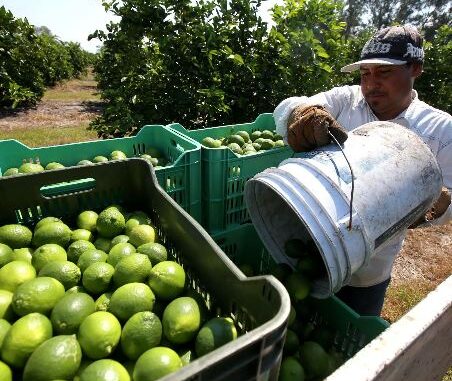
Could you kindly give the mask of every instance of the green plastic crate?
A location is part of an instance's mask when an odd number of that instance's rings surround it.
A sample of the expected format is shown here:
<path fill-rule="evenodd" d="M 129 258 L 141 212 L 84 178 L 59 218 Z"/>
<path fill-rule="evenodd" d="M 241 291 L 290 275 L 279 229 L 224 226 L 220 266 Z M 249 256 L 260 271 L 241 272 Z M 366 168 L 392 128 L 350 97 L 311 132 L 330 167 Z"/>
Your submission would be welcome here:
<path fill-rule="evenodd" d="M 113 150 L 121 150 L 129 157 L 138 156 L 146 152 L 147 148 L 154 147 L 161 151 L 172 164 L 155 170 L 159 183 L 170 196 L 196 219 L 200 222 L 201 216 L 201 156 L 200 145 L 195 141 L 188 139 L 161 125 L 147 125 L 142 128 L 136 136 L 58 145 L 45 147 L 31 148 L 14 139 L 0 141 L 0 175 L 10 167 L 19 167 L 23 161 L 38 161 L 45 166 L 50 162 L 56 161 L 68 167 L 74 166 L 80 161 L 85 159 L 92 160 L 95 156 L 102 155 L 108 157 Z M 61 187 L 77 187 L 77 183 L 70 185 L 56 185 L 57 189 Z M 53 192 L 52 188 L 47 190 L 49 195 Z"/>
<path fill-rule="evenodd" d="M 149 214 L 158 231 L 159 239 L 168 249 L 170 256 L 182 264 L 187 274 L 187 284 L 203 295 L 211 311 L 223 316 L 230 316 L 235 322 L 241 335 L 235 340 L 191 363 L 174 373 L 162 378 L 161 381 L 203 380 L 220 381 L 277 380 L 290 308 L 289 296 L 280 282 L 269 276 L 246 278 L 198 223 L 186 212 L 159 186 L 153 168 L 145 161 L 138 158 L 121 161 L 96 164 L 90 167 L 81 166 L 33 174 L 0 178 L 0 225 L 11 223 L 22 223 L 32 226 L 42 217 L 55 216 L 71 222 L 80 211 L 86 209 L 99 210 L 111 204 L 123 205 L 128 210 L 141 210 Z M 86 184 L 87 188 L 75 192 L 55 194 L 50 197 L 42 195 L 42 189 L 59 183 L 79 181 L 90 177 L 94 181 Z"/>
<path fill-rule="evenodd" d="M 254 155 L 237 155 L 228 148 L 214 149 L 202 146 L 201 151 L 202 162 L 201 166 L 202 176 L 202 206 L 203 210 L 202 223 L 209 233 L 219 232 L 241 224 L 250 220 L 244 198 L 244 188 L 246 181 L 258 173 L 272 166 L 276 166 L 282 161 L 292 156 L 293 152 L 288 146 L 260 152 Z M 273 131 L 276 127 L 271 113 L 266 113 L 258 116 L 254 122 L 248 123 L 207 128 L 198 130 L 187 130 L 179 124 L 172 124 L 167 126 L 200 143 L 206 137 L 220 138 L 242 130 L 250 133 L 256 130 L 268 130 Z"/>
<path fill-rule="evenodd" d="M 380 317 L 368 316 L 361 316 L 336 297 L 324 299 L 309 298 L 309 313 L 308 320 L 316 326 L 325 327 L 334 333 L 334 348 L 343 355 L 345 359 L 351 358 L 357 352 L 387 328 L 390 324 Z M 275 262 L 265 249 L 252 223 L 243 225 L 212 236 L 214 239 L 231 260 L 239 266 L 246 265 L 251 266 L 256 274 L 268 274 Z"/>

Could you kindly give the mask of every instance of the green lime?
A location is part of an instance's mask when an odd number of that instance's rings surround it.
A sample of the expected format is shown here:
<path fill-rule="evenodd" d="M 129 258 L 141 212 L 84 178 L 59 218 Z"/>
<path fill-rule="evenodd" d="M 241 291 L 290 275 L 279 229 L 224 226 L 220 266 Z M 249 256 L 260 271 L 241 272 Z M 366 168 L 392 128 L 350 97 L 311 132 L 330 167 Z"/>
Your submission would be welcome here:
<path fill-rule="evenodd" d="M 50 162 L 45 166 L 45 170 L 48 170 L 61 169 L 66 167 L 62 164 L 58 162 Z"/>
<path fill-rule="evenodd" d="M 11 327 L 11 323 L 8 321 L 4 319 L 0 319 L 0 349 L 2 346 L 2 344 L 5 337 L 7 333 Z M 1 381 L 1 377 L 0 379 Z"/>
<path fill-rule="evenodd" d="M 126 322 L 123 328 L 121 336 L 121 347 L 124 354 L 131 360 L 137 360 L 139 356 L 147 350 L 159 345 L 162 337 L 162 324 L 158 316 L 152 312 L 148 311 L 143 311 L 135 314 Z"/>
<path fill-rule="evenodd" d="M 99 236 L 99 238 L 98 236 L 94 242 L 94 245 L 96 249 L 101 250 L 107 253 L 108 253 L 112 246 L 111 244 L 111 240 L 108 238 L 103 237 Z"/>
<path fill-rule="evenodd" d="M 116 244 L 121 243 L 125 243 L 129 241 L 129 237 L 126 235 L 122 234 L 115 237 L 111 240 L 111 247 L 114 247 Z"/>
<path fill-rule="evenodd" d="M 152 243 L 148 243 L 141 245 L 137 248 L 137 252 L 142 254 L 146 254 L 150 260 L 152 265 L 153 266 L 154 266 L 158 263 L 165 261 L 168 259 L 168 254 L 166 248 L 162 244 L 154 242 L 150 242 Z"/>
<path fill-rule="evenodd" d="M 245 144 L 245 140 L 242 136 L 235 134 L 233 134 L 228 137 L 228 145 L 232 143 L 234 143 L 238 144 L 239 147 L 241 147 Z"/>
<path fill-rule="evenodd" d="M 22 225 L 16 224 L 10 224 L 8 225 L 4 225 L 0 227 L 0 242 L 8 246 L 13 249 L 27 247 L 30 245 L 32 238 L 32 231 L 27 227 Z"/>
<path fill-rule="evenodd" d="M 97 156 L 92 159 L 93 164 L 94 163 L 108 162 L 108 158 L 104 156 L 100 155 Z"/>
<path fill-rule="evenodd" d="M 303 366 L 305 370 L 307 375 L 311 378 L 324 378 L 328 373 L 330 368 L 329 363 L 329 356 L 321 346 L 317 343 L 313 341 L 305 341 L 299 348 L 300 361 Z"/>
<path fill-rule="evenodd" d="M 81 229 L 85 229 L 90 231 L 92 232 L 96 232 L 96 227 L 98 216 L 99 215 L 95 212 L 90 210 L 87 210 L 82 212 L 77 216 L 76 223 L 77 227 Z"/>
<path fill-rule="evenodd" d="M 18 286 L 27 281 L 36 278 L 36 271 L 34 267 L 29 263 L 22 261 L 12 261 L 3 266 L 0 270 L 0 289 L 9 291 L 14 292 Z"/>
<path fill-rule="evenodd" d="M 284 358 L 282 362 L 280 367 L 278 381 L 304 381 L 306 377 L 305 376 L 305 372 L 302 366 L 299 361 L 295 358 L 291 356 Z"/>
<path fill-rule="evenodd" d="M 140 283 L 129 283 L 117 288 L 113 293 L 110 300 L 109 311 L 112 313 L 122 321 L 126 321 L 133 315 L 138 312 L 145 311 L 152 311 L 155 301 L 155 296 L 151 289 L 146 284 Z"/>
<path fill-rule="evenodd" d="M 77 165 L 79 166 L 88 165 L 92 165 L 93 163 L 92 161 L 88 160 L 82 160 L 78 162 Z"/>
<path fill-rule="evenodd" d="M 123 215 L 116 207 L 110 207 L 105 209 L 99 214 L 96 225 L 98 233 L 103 237 L 108 238 L 112 238 L 122 233 L 125 227 L 125 219 Z"/>
<path fill-rule="evenodd" d="M 72 380 L 76 373 L 80 365 L 82 355 L 80 346 L 76 339 L 76 335 L 61 335 L 50 338 L 37 347 L 28 359 L 23 372 L 23 381 L 44 381 L 61 379 Z"/>
<path fill-rule="evenodd" d="M 184 296 L 193 298 L 197 303 L 200 311 L 201 320 L 201 324 L 204 324 L 211 316 L 208 308 L 205 299 L 200 292 L 191 288 L 188 288 L 183 295 Z"/>
<path fill-rule="evenodd" d="M 0 244 L 0 267 L 1 267 L 10 262 L 13 260 L 13 249 L 11 249 L 8 245 L 1 243 Z"/>
<path fill-rule="evenodd" d="M 20 368 L 24 366 L 28 358 L 39 345 L 48 339 L 52 337 L 52 325 L 49 319 L 45 316 L 39 313 L 31 313 L 16 320 L 6 334 L 1 347 L 1 357 L 3 361 L 12 366 Z"/>
<path fill-rule="evenodd" d="M 0 362 L 0 381 L 13 381 L 12 375 L 12 371 L 10 367 L 5 363 L 1 361 Z"/>
<path fill-rule="evenodd" d="M 71 240 L 70 238 L 71 243 L 76 241 L 81 240 L 90 241 L 90 242 L 94 241 L 94 236 L 92 232 L 86 229 L 76 229 L 72 231 L 71 236 Z"/>
<path fill-rule="evenodd" d="M 89 249 L 87 250 L 81 254 L 78 260 L 77 265 L 83 273 L 91 264 L 98 262 L 106 262 L 108 257 L 108 256 L 104 251 L 96 249 Z"/>
<path fill-rule="evenodd" d="M 54 278 L 61 282 L 65 288 L 67 290 L 77 285 L 81 278 L 81 272 L 78 266 L 72 262 L 68 261 L 54 261 L 48 263 L 42 267 L 38 274 L 39 277 L 45 276 Z"/>
<path fill-rule="evenodd" d="M 130 381 L 131 379 L 125 367 L 120 363 L 114 360 L 108 359 L 102 359 L 93 362 L 84 369 L 80 376 L 80 381 Z"/>
<path fill-rule="evenodd" d="M 80 344 L 85 355 L 94 360 L 104 358 L 110 355 L 119 343 L 121 332 L 121 325 L 115 316 L 109 312 L 97 311 L 86 317 L 80 325 L 77 337 Z"/>
<path fill-rule="evenodd" d="M 67 261 L 67 254 L 65 249 L 61 246 L 57 244 L 52 243 L 48 243 L 38 247 L 34 252 L 32 256 L 32 264 L 38 273 L 46 264 L 47 264 L 53 261 Z"/>
<path fill-rule="evenodd" d="M 249 133 L 247 131 L 243 130 L 239 131 L 235 134 L 241 136 L 243 138 L 244 142 L 249 142 L 251 140 L 250 137 Z"/>
<path fill-rule="evenodd" d="M 35 232 L 41 227 L 46 224 L 52 222 L 62 222 L 61 219 L 58 218 L 53 216 L 47 216 L 49 217 L 45 217 L 38 221 L 35 226 L 34 229 Z"/>
<path fill-rule="evenodd" d="M 253 142 L 257 139 L 261 137 L 262 133 L 261 131 L 257 130 L 255 131 L 254 131 L 250 134 L 250 138 Z"/>
<path fill-rule="evenodd" d="M 35 173 L 44 171 L 44 168 L 38 163 L 24 162 L 19 168 L 19 173 Z"/>
<path fill-rule="evenodd" d="M 15 313 L 20 316 L 23 316 L 32 312 L 38 312 L 44 314 L 48 314 L 62 297 L 64 296 L 65 292 L 64 286 L 56 279 L 49 277 L 39 277 L 27 281 L 17 287 L 13 295 L 12 304 Z"/>
<path fill-rule="evenodd" d="M 112 293 L 111 292 L 107 292 L 105 293 L 104 293 L 97 298 L 95 302 L 95 307 L 96 311 L 108 311 L 108 310 L 110 303 Z"/>
<path fill-rule="evenodd" d="M 201 319 L 199 307 L 195 299 L 188 297 L 179 297 L 168 304 L 163 313 L 162 323 L 164 336 L 173 344 L 183 344 L 187 343 L 195 337 L 200 327 Z"/>
<path fill-rule="evenodd" d="M 0 319 L 4 319 L 10 321 L 14 318 L 15 315 L 12 307 L 12 303 L 13 293 L 9 291 L 0 289 Z"/>
<path fill-rule="evenodd" d="M 310 281 L 304 276 L 298 272 L 294 272 L 286 278 L 285 285 L 290 296 L 292 301 L 295 302 L 300 301 L 306 298 L 309 294 L 311 287 Z"/>
<path fill-rule="evenodd" d="M 325 273 L 325 269 L 322 258 L 318 252 L 317 255 L 311 254 L 305 257 L 299 259 L 297 263 L 297 270 L 308 278 L 312 279 L 320 277 Z"/>
<path fill-rule="evenodd" d="M 211 319 L 204 324 L 197 334 L 195 344 L 195 350 L 198 357 L 202 356 L 237 338 L 237 331 L 232 318 L 216 317 Z"/>
<path fill-rule="evenodd" d="M 293 355 L 298 350 L 300 343 L 298 336 L 295 332 L 290 329 L 288 329 L 286 335 L 284 344 L 283 351 L 285 355 Z"/>
<path fill-rule="evenodd" d="M 186 277 L 184 269 L 177 263 L 173 261 L 164 261 L 155 265 L 151 270 L 148 282 L 151 288 L 158 298 L 161 298 L 165 300 L 171 300 L 182 294 L 184 290 Z"/>
<path fill-rule="evenodd" d="M 35 232 L 32 239 L 32 243 L 34 247 L 39 247 L 45 244 L 57 244 L 65 248 L 70 242 L 71 234 L 71 230 L 67 225 L 62 222 L 50 222 L 43 225 L 38 229 Z"/>
<path fill-rule="evenodd" d="M 115 268 L 109 264 L 104 262 L 96 262 L 87 267 L 83 274 L 82 283 L 85 289 L 91 293 L 97 295 L 104 293 L 109 287 L 113 276 L 115 272 Z"/>
<path fill-rule="evenodd" d="M 221 146 L 221 142 L 211 137 L 206 137 L 201 140 L 201 144 L 208 148 L 217 148 L 218 143 L 220 143 Z"/>
<path fill-rule="evenodd" d="M 57 302 L 51 313 L 50 317 L 54 331 L 58 334 L 73 334 L 77 332 L 80 325 L 84 319 L 95 311 L 95 303 L 93 299 L 90 295 L 83 293 L 75 293 L 71 294 L 67 294 Z"/>
<path fill-rule="evenodd" d="M 78 240 L 73 242 L 72 242 L 67 249 L 67 256 L 68 260 L 74 263 L 77 263 L 82 253 L 83 253 L 89 249 L 96 249 L 93 243 L 85 240 Z"/>
<path fill-rule="evenodd" d="M 137 282 L 146 282 L 149 276 L 152 269 L 151 263 L 148 257 L 144 254 L 137 254 L 135 253 L 123 258 L 119 261 L 114 269 L 113 280 L 117 288 L 118 287 L 128 283 Z"/>
<path fill-rule="evenodd" d="M 141 355 L 136 362 L 133 374 L 133 381 L 153 381 L 161 378 L 180 369 L 183 365 L 181 359 L 175 351 L 166 347 L 155 347 L 148 350 Z"/>
<path fill-rule="evenodd" d="M 12 261 L 25 261 L 31 264 L 33 251 L 31 248 L 22 248 L 18 249 L 15 249 L 13 250 Z"/>
<path fill-rule="evenodd" d="M 73 287 L 72 287 L 66 290 L 65 295 L 71 294 L 82 293 L 87 293 L 87 290 L 83 288 L 83 286 L 78 285 Z"/>
<path fill-rule="evenodd" d="M 130 214 L 127 219 L 125 229 L 125 234 L 129 236 L 134 227 L 138 226 L 139 225 L 149 225 L 150 223 L 150 219 L 146 213 L 142 212 L 135 212 L 131 214 Z"/>
<path fill-rule="evenodd" d="M 135 247 L 131 244 L 127 242 L 123 243 L 119 243 L 112 247 L 109 252 L 107 260 L 108 264 L 109 262 L 113 267 L 117 267 L 116 266 L 119 261 L 125 257 L 130 255 L 136 252 L 136 251 Z"/>
<path fill-rule="evenodd" d="M 293 271 L 291 267 L 288 264 L 284 263 L 278 263 L 271 269 L 270 274 L 271 275 L 275 276 L 278 280 L 284 283 L 287 278 Z"/>
<path fill-rule="evenodd" d="M 147 243 L 154 242 L 156 237 L 155 230 L 152 226 L 143 224 L 137 226 L 132 229 L 129 235 L 129 242 L 136 247 L 140 246 Z"/>
<path fill-rule="evenodd" d="M 115 150 L 110 153 L 110 159 L 113 160 L 122 160 L 127 159 L 127 158 L 126 154 L 122 151 L 118 150 Z"/>
<path fill-rule="evenodd" d="M 13 168 L 8 168 L 2 175 L 3 177 L 8 176 L 16 175 L 20 174 L 19 169 L 16 167 L 11 167 Z"/>

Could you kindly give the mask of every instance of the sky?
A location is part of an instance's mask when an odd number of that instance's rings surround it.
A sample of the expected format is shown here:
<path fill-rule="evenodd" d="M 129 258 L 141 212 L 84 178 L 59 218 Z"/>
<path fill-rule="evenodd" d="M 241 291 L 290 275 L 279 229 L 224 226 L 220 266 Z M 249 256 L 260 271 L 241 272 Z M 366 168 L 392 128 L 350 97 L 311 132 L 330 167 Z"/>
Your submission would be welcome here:
<path fill-rule="evenodd" d="M 93 53 L 97 51 L 100 41 L 96 39 L 89 42 L 86 37 L 97 29 L 106 30 L 105 25 L 112 21 L 119 20 L 113 14 L 105 12 L 101 0 L 0 0 L 0 5 L 11 11 L 16 18 L 26 18 L 30 24 L 37 26 L 47 26 L 53 34 L 63 41 L 79 42 L 82 48 Z"/>
<path fill-rule="evenodd" d="M 26 18 L 30 24 L 37 26 L 45 26 L 62 41 L 70 41 L 80 43 L 81 47 L 87 51 L 95 53 L 100 45 L 100 41 L 96 39 L 88 41 L 87 36 L 98 29 L 106 31 L 105 25 L 112 21 L 118 21 L 119 19 L 111 13 L 106 13 L 102 5 L 102 0 L 0 0 L 0 5 L 11 11 L 16 18 Z M 260 14 L 264 21 L 270 21 L 270 16 L 268 11 L 278 0 L 268 0 L 263 2 L 260 10 Z"/>

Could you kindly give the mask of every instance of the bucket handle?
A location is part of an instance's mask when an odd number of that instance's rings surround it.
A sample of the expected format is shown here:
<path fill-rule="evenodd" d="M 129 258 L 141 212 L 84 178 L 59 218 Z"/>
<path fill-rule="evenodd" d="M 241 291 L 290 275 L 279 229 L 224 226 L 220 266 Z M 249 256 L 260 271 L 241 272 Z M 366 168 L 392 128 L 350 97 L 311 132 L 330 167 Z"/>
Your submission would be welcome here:
<path fill-rule="evenodd" d="M 329 130 L 328 133 L 331 138 L 337 145 L 341 151 L 350 169 L 351 175 L 351 191 L 350 204 L 349 219 L 348 230 L 352 230 L 352 216 L 353 208 L 354 188 L 354 175 L 352 167 L 340 144 L 334 136 Z"/>

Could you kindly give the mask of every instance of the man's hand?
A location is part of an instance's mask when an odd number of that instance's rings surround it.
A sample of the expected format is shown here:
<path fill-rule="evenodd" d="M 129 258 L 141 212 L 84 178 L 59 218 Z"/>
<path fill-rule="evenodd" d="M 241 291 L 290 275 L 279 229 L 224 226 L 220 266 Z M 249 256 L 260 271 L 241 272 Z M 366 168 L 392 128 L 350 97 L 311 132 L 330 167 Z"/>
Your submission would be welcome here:
<path fill-rule="evenodd" d="M 442 190 L 440 195 L 433 205 L 425 214 L 425 215 L 420 218 L 409 227 L 409 229 L 415 228 L 424 223 L 433 221 L 433 220 L 437 219 L 443 215 L 451 204 L 451 195 L 446 187 L 442 187 Z"/>
<path fill-rule="evenodd" d="M 288 124 L 287 137 L 289 146 L 296 152 L 305 152 L 331 143 L 331 138 L 328 131 L 335 137 L 340 144 L 344 143 L 348 136 L 346 131 L 332 116 L 323 106 L 297 106 L 292 112 L 288 120 Z"/>

